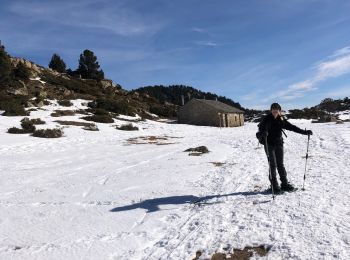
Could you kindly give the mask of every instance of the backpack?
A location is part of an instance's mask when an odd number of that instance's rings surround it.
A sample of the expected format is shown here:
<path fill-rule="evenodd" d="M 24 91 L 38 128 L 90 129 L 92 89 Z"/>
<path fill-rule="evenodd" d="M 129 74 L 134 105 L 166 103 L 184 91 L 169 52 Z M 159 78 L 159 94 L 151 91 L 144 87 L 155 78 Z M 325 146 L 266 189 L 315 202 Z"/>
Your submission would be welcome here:
<path fill-rule="evenodd" d="M 269 117 L 265 116 L 264 116 L 260 122 L 257 126 L 258 126 L 258 132 L 256 133 L 256 137 L 258 140 L 260 144 L 265 145 L 265 138 L 266 136 L 265 131 L 266 133 L 268 128 L 269 130 L 269 123 L 267 119 Z"/>
<path fill-rule="evenodd" d="M 259 132 L 259 130 L 256 134 L 256 138 L 257 138 L 260 144 L 265 145 L 265 136 L 264 138 L 263 132 Z"/>
<path fill-rule="evenodd" d="M 266 122 L 266 116 L 258 125 L 258 129 L 259 129 L 257 133 L 256 132 L 256 137 L 258 140 L 260 144 L 265 145 L 265 137 L 264 130 L 267 131 L 270 127 L 270 126 L 269 122 Z M 285 133 L 282 128 L 282 133 L 287 137 L 286 133 Z M 282 115 L 281 120 L 286 120 Z"/>

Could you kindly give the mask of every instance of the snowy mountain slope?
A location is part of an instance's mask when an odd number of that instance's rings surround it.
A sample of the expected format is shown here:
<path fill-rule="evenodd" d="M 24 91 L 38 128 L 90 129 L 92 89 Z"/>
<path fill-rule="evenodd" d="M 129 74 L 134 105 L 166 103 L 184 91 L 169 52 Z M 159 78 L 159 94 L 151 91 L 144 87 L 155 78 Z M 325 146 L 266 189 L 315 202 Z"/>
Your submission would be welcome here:
<path fill-rule="evenodd" d="M 265 245 L 271 248 L 267 259 L 350 259 L 350 174 L 350 124 L 311 124 L 306 121 L 294 121 L 299 127 L 312 129 L 315 133 L 311 140 L 306 185 L 306 190 L 278 196 L 274 201 L 262 191 L 268 188 L 267 162 L 262 148 L 257 148 L 257 142 L 255 138 L 256 124 L 249 123 L 242 127 L 225 129 L 163 123 L 152 121 L 132 123 L 139 126 L 140 131 L 120 131 L 111 126 L 126 123 L 116 119 L 114 124 L 98 124 L 99 132 L 86 131 L 74 125 L 64 128 L 65 136 L 57 139 L 42 139 L 24 135 L 11 135 L 6 133 L 7 128 L 18 125 L 21 117 L 0 117 L 0 188 L 0 259 L 192 259 L 198 250 L 203 252 L 203 260 L 216 252 L 228 252 L 233 248 L 242 248 L 248 245 Z M 301 188 L 307 137 L 289 132 L 285 144 L 285 162 L 290 181 Z M 43 128 L 57 125 L 49 115 L 56 106 L 46 106 L 47 111 L 31 111 L 31 118 L 39 117 L 48 122 Z M 183 150 L 200 145 L 206 145 L 211 152 L 200 156 L 190 156 Z M 157 144 L 151 143 L 154 139 L 139 139 L 140 135 L 162 137 Z M 58 119 L 79 121 L 78 116 L 66 116 Z M 144 144 L 127 142 L 130 137 Z M 211 162 L 224 162 L 218 167 Z M 76 101 L 75 106 L 81 108 L 80 101 Z"/>

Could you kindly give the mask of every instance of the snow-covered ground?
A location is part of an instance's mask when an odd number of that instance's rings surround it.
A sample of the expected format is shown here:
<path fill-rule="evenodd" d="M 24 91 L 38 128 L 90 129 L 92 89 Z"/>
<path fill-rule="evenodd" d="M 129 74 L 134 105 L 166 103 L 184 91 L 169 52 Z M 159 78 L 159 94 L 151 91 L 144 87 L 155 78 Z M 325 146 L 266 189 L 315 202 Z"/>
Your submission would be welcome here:
<path fill-rule="evenodd" d="M 256 124 L 250 123 L 238 128 L 225 128 L 205 127 L 148 121 L 132 123 L 140 127 L 139 131 L 121 131 L 112 126 L 126 123 L 116 119 L 114 124 L 98 124 L 100 131 L 86 131 L 77 126 L 64 127 L 65 136 L 57 139 L 42 139 L 26 135 L 13 135 L 6 133 L 7 128 L 20 125 L 20 117 L 0 117 L 0 259 L 192 259 L 198 250 L 203 251 L 202 260 L 217 252 L 228 252 L 233 248 L 242 248 L 246 246 L 265 245 L 272 248 L 266 258 L 271 259 L 350 259 L 350 123 L 338 124 L 312 124 L 308 121 L 293 121 L 302 128 L 312 129 L 314 133 L 311 139 L 305 190 L 278 196 L 274 201 L 262 191 L 269 187 L 267 161 L 262 148 L 258 148 L 255 136 Z M 302 186 L 307 137 L 289 132 L 285 144 L 285 162 L 290 181 L 298 187 Z M 46 106 L 47 112 L 42 110 L 31 112 L 31 118 L 39 117 L 48 123 L 41 128 L 58 126 L 53 120 L 77 120 L 82 115 L 53 118 L 49 116 L 55 106 Z M 201 145 L 206 145 L 211 152 L 200 156 L 189 156 L 185 149 Z M 148 143 L 156 140 L 144 140 L 139 136 L 167 137 L 158 141 L 162 144 Z M 223 162 L 223 166 L 216 166 L 211 162 Z M 75 101 L 76 108 L 82 108 L 79 101 Z M 199 200 L 199 204 L 192 203 Z"/>
<path fill-rule="evenodd" d="M 347 111 L 344 111 L 336 113 L 337 116 L 338 114 L 339 119 L 342 120 L 350 120 L 350 112 L 349 110 L 345 110 Z"/>

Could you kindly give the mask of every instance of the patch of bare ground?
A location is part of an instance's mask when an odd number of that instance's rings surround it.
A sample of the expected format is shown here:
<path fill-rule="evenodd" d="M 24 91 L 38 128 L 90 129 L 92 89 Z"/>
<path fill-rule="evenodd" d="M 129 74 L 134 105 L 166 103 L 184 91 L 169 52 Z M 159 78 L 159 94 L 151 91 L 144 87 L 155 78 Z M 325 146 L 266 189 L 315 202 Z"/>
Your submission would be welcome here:
<path fill-rule="evenodd" d="M 215 166 L 219 167 L 224 165 L 225 164 L 227 163 L 221 162 L 209 162 L 211 163 Z"/>
<path fill-rule="evenodd" d="M 116 119 L 123 121 L 130 122 L 134 122 L 134 123 L 142 121 L 146 121 L 145 120 L 144 118 L 131 119 L 123 118 L 117 116 Z"/>
<path fill-rule="evenodd" d="M 56 120 L 53 122 L 56 122 L 62 125 L 69 125 L 76 126 L 91 127 L 95 126 L 95 124 L 86 122 L 69 121 L 60 120 Z"/>
<path fill-rule="evenodd" d="M 205 146 L 198 146 L 198 147 L 186 149 L 184 152 L 189 152 L 189 156 L 200 156 L 205 153 L 209 153 L 209 151 L 207 147 Z"/>
<path fill-rule="evenodd" d="M 79 109 L 75 110 L 75 113 L 78 114 L 88 115 L 91 114 L 90 110 L 88 109 Z"/>
<path fill-rule="evenodd" d="M 266 247 L 263 245 L 258 246 L 252 247 L 248 246 L 243 249 L 234 249 L 233 248 L 232 253 L 216 253 L 209 259 L 212 260 L 249 260 L 252 256 L 256 257 L 257 256 L 262 257 L 267 255 L 270 249 L 270 247 Z M 192 259 L 194 260 L 198 260 L 202 254 L 201 251 L 197 251 L 196 254 L 195 258 Z"/>
<path fill-rule="evenodd" d="M 68 116 L 72 116 L 75 115 L 75 111 L 71 110 L 55 110 L 52 114 L 51 112 L 51 116 L 54 117 Z"/>
<path fill-rule="evenodd" d="M 127 139 L 127 145 L 136 144 L 146 144 L 165 145 L 175 144 L 178 142 L 170 142 L 170 139 L 178 138 L 182 138 L 180 137 L 162 136 L 138 136 L 140 137 L 135 137 Z"/>

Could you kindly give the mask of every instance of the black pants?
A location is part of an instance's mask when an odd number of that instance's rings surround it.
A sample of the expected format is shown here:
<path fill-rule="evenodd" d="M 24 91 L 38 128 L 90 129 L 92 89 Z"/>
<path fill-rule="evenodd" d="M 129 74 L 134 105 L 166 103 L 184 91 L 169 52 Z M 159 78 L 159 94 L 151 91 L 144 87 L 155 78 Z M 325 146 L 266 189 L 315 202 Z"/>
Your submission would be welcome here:
<path fill-rule="evenodd" d="M 288 183 L 286 170 L 285 169 L 283 159 L 284 155 L 283 148 L 283 143 L 272 145 L 274 144 L 268 144 L 268 151 L 266 149 L 266 146 L 265 149 L 266 154 L 268 152 L 268 157 L 270 163 L 271 175 L 270 180 L 272 185 L 274 186 L 278 185 L 277 179 L 276 176 L 276 168 L 277 168 L 281 182 L 284 184 Z"/>

